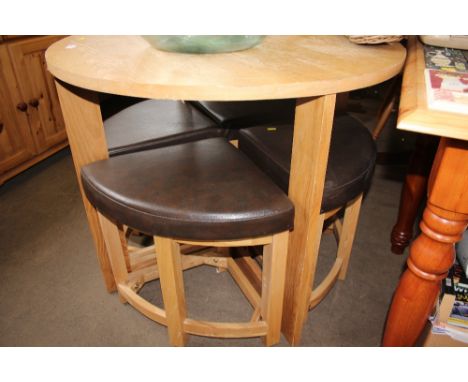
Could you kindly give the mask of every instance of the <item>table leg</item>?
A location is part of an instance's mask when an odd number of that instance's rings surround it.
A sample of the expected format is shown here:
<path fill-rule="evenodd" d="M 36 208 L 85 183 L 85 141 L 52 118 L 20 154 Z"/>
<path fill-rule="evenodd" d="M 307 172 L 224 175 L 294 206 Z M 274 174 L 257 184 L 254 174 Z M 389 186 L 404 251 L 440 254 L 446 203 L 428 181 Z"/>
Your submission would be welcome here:
<path fill-rule="evenodd" d="M 439 146 L 429 181 L 429 198 L 420 227 L 422 232 L 410 247 L 410 255 L 407 262 L 408 268 L 404 273 L 396 290 L 389 313 L 383 340 L 383 346 L 411 346 L 416 342 L 426 323 L 440 289 L 441 280 L 444 279 L 454 260 L 454 243 L 460 240 L 468 224 L 468 142 L 442 138 Z"/>
<path fill-rule="evenodd" d="M 56 86 L 64 118 L 66 129 L 79 186 L 89 225 L 95 245 L 98 259 L 106 287 L 109 292 L 116 291 L 116 286 L 104 240 L 98 218 L 97 212 L 87 199 L 84 193 L 81 181 L 80 172 L 82 166 L 95 161 L 108 158 L 108 152 L 98 98 L 97 94 L 93 92 L 66 84 L 60 81 L 56 81 Z"/>
<path fill-rule="evenodd" d="M 294 229 L 289 240 L 285 295 L 283 310 L 282 332 L 292 345 L 299 345 L 301 337 L 302 328 L 307 315 L 313 275 L 323 226 L 323 219 L 320 215 L 320 211 L 325 179 L 336 97 L 335 95 L 298 99 L 296 106 L 293 147 L 289 188 L 289 196 L 295 207 Z"/>
<path fill-rule="evenodd" d="M 426 135 L 419 135 L 416 143 L 416 147 L 410 161 L 401 194 L 400 202 L 397 221 L 391 232 L 391 251 L 395 254 L 402 254 L 413 238 L 413 228 L 417 213 L 423 197 L 427 190 L 427 182 L 439 139 L 438 137 Z"/>

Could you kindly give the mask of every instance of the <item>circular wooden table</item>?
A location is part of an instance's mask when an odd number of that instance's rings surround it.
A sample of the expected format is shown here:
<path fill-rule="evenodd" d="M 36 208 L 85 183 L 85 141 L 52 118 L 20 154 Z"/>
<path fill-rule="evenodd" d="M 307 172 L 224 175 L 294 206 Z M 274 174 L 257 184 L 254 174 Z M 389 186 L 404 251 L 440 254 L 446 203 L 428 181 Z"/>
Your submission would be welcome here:
<path fill-rule="evenodd" d="M 88 163 L 108 157 L 97 92 L 158 99 L 221 101 L 297 98 L 289 195 L 295 206 L 295 228 L 290 238 L 283 324 L 283 333 L 291 344 L 299 344 L 302 327 L 308 311 L 308 303 L 312 281 L 311 262 L 317 252 L 323 224 L 320 213 L 335 104 L 336 94 L 373 85 L 384 81 L 399 73 L 404 63 L 406 51 L 400 44 L 393 44 L 373 46 L 355 45 L 343 36 L 268 36 L 256 47 L 240 52 L 200 55 L 163 52 L 155 49 L 141 36 L 72 36 L 59 41 L 46 50 L 47 67 L 56 78 L 56 82 L 78 180 L 104 278 L 109 292 L 116 289 L 96 212 L 83 194 L 80 177 L 80 168 Z"/>

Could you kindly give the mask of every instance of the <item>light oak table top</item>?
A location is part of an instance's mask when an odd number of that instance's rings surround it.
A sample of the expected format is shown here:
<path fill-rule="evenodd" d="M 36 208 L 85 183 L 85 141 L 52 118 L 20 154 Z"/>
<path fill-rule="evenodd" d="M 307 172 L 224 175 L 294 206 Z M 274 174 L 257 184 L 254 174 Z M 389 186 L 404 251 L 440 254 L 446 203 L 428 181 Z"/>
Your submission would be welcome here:
<path fill-rule="evenodd" d="M 463 140 L 468 140 L 468 116 L 464 114 L 434 110 L 429 109 L 427 105 L 424 73 L 425 69 L 425 63 L 423 45 L 414 37 L 409 40 L 407 62 L 405 66 L 402 87 L 399 114 L 397 128 L 399 129 L 438 136 Z"/>
<path fill-rule="evenodd" d="M 54 76 L 67 83 L 86 89 L 102 92 L 148 98 L 194 100 L 244 100 L 290 98 L 297 98 L 339 93 L 369 86 L 385 81 L 398 73 L 405 58 L 405 49 L 399 44 L 372 46 L 355 45 L 344 36 L 268 36 L 257 46 L 244 51 L 219 54 L 189 54 L 164 52 L 153 48 L 142 36 L 71 36 L 60 41 L 47 50 L 46 57 L 48 68 Z"/>

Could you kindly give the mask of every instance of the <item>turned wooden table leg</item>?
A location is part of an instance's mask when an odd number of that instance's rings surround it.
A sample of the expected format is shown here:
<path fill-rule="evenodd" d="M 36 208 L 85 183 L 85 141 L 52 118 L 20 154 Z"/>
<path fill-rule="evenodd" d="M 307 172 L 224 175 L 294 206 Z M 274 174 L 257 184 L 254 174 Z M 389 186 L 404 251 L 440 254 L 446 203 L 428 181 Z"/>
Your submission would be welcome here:
<path fill-rule="evenodd" d="M 411 346 L 416 342 L 427 321 L 439 292 L 441 280 L 445 277 L 454 260 L 454 243 L 460 240 L 468 224 L 468 142 L 452 140 L 443 138 L 439 146 L 429 181 L 429 197 L 421 225 L 422 234 L 411 245 L 407 269 L 400 280 L 390 308 L 383 340 L 383 346 Z"/>
<path fill-rule="evenodd" d="M 98 98 L 97 94 L 93 92 L 66 84 L 56 80 L 56 86 L 64 118 L 65 124 L 78 182 L 89 225 L 94 242 L 99 263 L 106 287 L 109 292 L 116 291 L 116 286 L 99 221 L 97 212 L 87 199 L 82 188 L 80 173 L 82 166 L 95 161 L 108 158 L 108 152 Z"/>
<path fill-rule="evenodd" d="M 419 207 L 427 189 L 427 179 L 429 175 L 432 164 L 439 139 L 438 137 L 424 135 L 420 135 L 417 140 L 415 150 L 411 158 L 401 195 L 397 221 L 391 232 L 391 251 L 395 254 L 402 254 L 410 242 L 413 237 L 413 227 Z"/>

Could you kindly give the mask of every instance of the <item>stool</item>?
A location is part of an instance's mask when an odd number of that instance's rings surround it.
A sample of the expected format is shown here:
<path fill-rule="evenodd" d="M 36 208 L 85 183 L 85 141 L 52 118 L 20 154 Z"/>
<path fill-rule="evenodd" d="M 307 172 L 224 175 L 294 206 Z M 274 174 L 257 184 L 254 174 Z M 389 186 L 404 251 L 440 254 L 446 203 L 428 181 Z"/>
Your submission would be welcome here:
<path fill-rule="evenodd" d="M 281 123 L 292 122 L 294 119 L 296 99 L 282 99 L 280 100 L 242 101 L 231 101 L 227 102 L 211 101 L 191 101 L 190 104 L 209 117 L 219 126 L 228 130 L 230 139 L 236 139 L 236 129 L 268 123 Z"/>
<path fill-rule="evenodd" d="M 90 202 L 98 211 L 113 271 L 120 296 L 147 317 L 168 327 L 171 345 L 185 345 L 187 333 L 198 335 L 217 337 L 250 337 L 263 336 L 266 346 L 279 342 L 285 277 L 288 235 L 293 223 L 294 207 L 285 194 L 245 156 L 221 137 L 204 140 L 112 157 L 83 167 L 81 173 L 84 190 Z M 195 320 L 187 317 L 185 302 L 182 271 L 203 264 L 215 266 L 228 270 L 254 308 L 251 322 L 237 323 L 225 323 Z M 156 255 L 134 259 L 132 270 L 128 270 L 116 224 L 124 224 L 155 237 Z M 218 248 L 264 245 L 263 271 L 251 257 L 233 258 Z M 151 304 L 136 293 L 144 283 L 160 278 L 165 310 Z M 181 243 L 185 254 L 181 255 Z"/>
<path fill-rule="evenodd" d="M 109 155 L 112 156 L 193 141 L 207 138 L 225 136 L 227 131 L 217 125 L 209 118 L 190 105 L 180 101 L 156 100 L 143 100 L 118 112 L 104 121 L 104 126 L 108 147 Z"/>
<path fill-rule="evenodd" d="M 321 219 L 325 220 L 334 217 L 333 229 L 338 241 L 337 259 L 328 274 L 319 286 L 312 290 L 309 302 L 309 310 L 317 305 L 326 295 L 337 279 L 345 280 L 359 214 L 362 197 L 370 182 L 376 159 L 376 148 L 372 136 L 366 127 L 356 120 L 346 114 L 339 116 L 335 116 L 332 134 L 324 189 L 321 210 Z M 287 193 L 288 188 L 293 136 L 293 124 L 276 124 L 259 126 L 239 130 L 239 149 L 252 159 L 255 164 L 267 174 Z M 344 217 L 342 223 L 337 217 L 337 213 L 344 209 Z M 313 263 L 315 268 L 317 263 L 316 259 Z M 314 268 L 312 275 L 316 272 Z"/>

